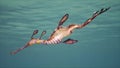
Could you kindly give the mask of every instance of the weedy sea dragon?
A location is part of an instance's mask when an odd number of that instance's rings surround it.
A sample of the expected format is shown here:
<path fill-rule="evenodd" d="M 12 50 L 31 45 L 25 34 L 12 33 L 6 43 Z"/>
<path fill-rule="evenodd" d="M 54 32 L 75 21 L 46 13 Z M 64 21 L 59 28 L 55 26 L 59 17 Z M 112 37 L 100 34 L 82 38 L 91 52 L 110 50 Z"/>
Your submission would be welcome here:
<path fill-rule="evenodd" d="M 12 55 L 17 53 L 25 48 L 29 47 L 27 46 L 32 46 L 34 44 L 48 44 L 46 45 L 53 44 L 57 44 L 62 43 L 69 44 L 73 44 L 77 42 L 78 42 L 78 40 L 70 39 L 70 38 L 64 41 L 62 41 L 64 37 L 66 37 L 72 34 L 74 29 L 78 29 L 82 28 L 88 24 L 99 15 L 105 12 L 111 8 L 109 7 L 107 8 L 103 8 L 100 10 L 95 12 L 92 16 L 93 17 L 91 17 L 83 23 L 81 24 L 71 24 L 66 27 L 64 27 L 62 26 L 64 22 L 68 19 L 69 15 L 70 14 L 65 14 L 59 22 L 58 26 L 57 27 L 50 36 L 47 40 L 45 40 L 41 39 L 43 35 L 44 36 L 46 33 L 46 31 L 43 31 L 40 36 L 39 38 L 34 38 L 32 37 L 38 33 L 38 30 L 34 30 L 34 31 L 29 42 L 25 44 L 26 45 L 20 48 L 15 51 L 11 52 Z"/>

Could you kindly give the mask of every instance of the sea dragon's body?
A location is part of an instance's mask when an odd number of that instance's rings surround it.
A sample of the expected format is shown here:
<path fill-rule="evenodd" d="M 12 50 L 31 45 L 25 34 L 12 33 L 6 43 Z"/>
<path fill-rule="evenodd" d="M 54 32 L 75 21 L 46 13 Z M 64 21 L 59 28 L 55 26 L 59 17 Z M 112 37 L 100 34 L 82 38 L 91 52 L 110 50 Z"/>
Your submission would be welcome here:
<path fill-rule="evenodd" d="M 62 39 L 72 34 L 73 30 L 75 29 L 79 29 L 87 25 L 88 24 L 95 18 L 99 15 L 105 12 L 110 9 L 110 7 L 108 8 L 104 8 L 106 9 L 102 8 L 100 11 L 96 11 L 92 16 L 93 17 L 91 17 L 83 23 L 81 24 L 70 24 L 69 26 L 65 27 L 62 26 L 63 23 L 67 20 L 69 15 L 67 14 L 64 15 L 60 21 L 57 27 L 50 36 L 47 40 L 42 40 L 41 38 L 45 33 L 46 35 L 46 31 L 43 31 L 41 34 L 40 38 L 33 38 L 34 35 L 38 33 L 38 30 L 35 30 L 32 35 L 31 38 L 31 39 L 26 45 L 21 48 L 20 48 L 15 51 L 11 52 L 11 54 L 15 54 L 27 47 L 32 45 L 35 44 L 57 44 L 62 42 L 63 43 L 69 44 L 73 44 L 77 42 L 77 40 L 69 39 L 68 39 L 64 41 L 62 41 Z"/>
<path fill-rule="evenodd" d="M 67 29 L 69 28 L 61 28 L 53 32 L 53 34 L 51 34 L 51 35 L 48 39 L 43 41 L 42 43 L 45 44 L 57 44 L 61 42 L 63 38 L 70 35 L 71 34 L 69 30 Z"/>

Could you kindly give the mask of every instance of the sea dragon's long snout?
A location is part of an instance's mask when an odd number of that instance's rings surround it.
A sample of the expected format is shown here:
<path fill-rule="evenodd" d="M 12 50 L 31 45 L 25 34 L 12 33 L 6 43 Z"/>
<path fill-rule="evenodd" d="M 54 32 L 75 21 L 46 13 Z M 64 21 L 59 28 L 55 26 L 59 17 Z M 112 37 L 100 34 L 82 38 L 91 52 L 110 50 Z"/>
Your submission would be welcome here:
<path fill-rule="evenodd" d="M 16 54 L 22 50 L 28 47 L 29 45 L 27 43 L 26 45 L 10 53 L 11 55 L 15 55 Z"/>

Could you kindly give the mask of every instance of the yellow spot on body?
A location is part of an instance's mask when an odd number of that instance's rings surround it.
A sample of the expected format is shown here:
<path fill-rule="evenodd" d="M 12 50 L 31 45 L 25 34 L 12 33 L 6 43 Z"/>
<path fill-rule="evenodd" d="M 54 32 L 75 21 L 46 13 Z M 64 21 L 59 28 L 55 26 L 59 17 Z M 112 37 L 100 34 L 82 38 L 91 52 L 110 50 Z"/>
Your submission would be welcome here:
<path fill-rule="evenodd" d="M 36 42 L 37 44 L 41 44 L 39 43 L 42 41 L 38 40 Z"/>

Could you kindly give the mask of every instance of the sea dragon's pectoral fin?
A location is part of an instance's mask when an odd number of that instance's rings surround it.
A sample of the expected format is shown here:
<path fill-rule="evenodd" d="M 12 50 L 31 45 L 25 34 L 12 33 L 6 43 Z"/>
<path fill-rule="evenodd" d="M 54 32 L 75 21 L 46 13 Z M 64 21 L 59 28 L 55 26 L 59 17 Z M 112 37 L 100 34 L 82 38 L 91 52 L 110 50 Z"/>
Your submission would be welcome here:
<path fill-rule="evenodd" d="M 64 41 L 63 42 L 63 43 L 68 44 L 73 44 L 78 42 L 78 40 L 70 39 L 70 38 Z"/>

